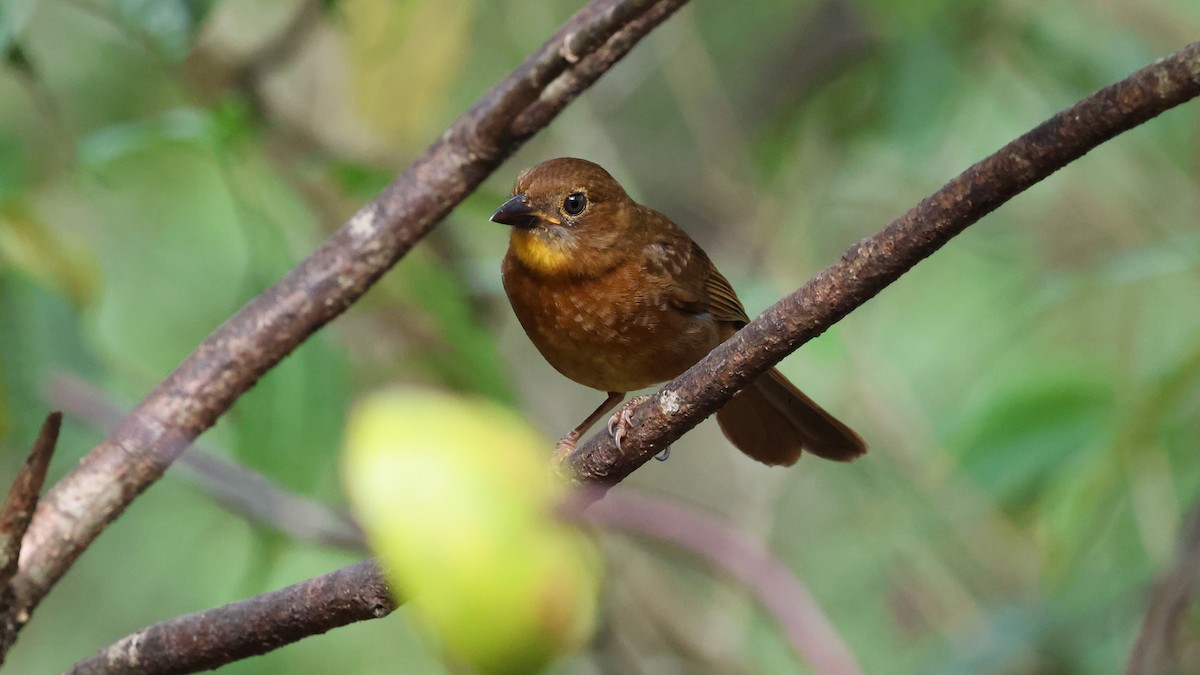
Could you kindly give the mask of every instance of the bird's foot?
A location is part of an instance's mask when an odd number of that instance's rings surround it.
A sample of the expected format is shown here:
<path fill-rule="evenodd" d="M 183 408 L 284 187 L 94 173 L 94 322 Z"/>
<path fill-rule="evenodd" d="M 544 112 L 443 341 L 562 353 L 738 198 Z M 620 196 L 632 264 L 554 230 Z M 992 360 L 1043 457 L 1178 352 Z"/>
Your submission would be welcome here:
<path fill-rule="evenodd" d="M 632 411 L 640 405 L 652 397 L 648 395 L 641 395 L 633 398 L 628 401 L 615 413 L 610 418 L 607 424 L 608 433 L 612 436 L 619 452 L 623 453 L 621 445 L 631 421 Z"/>
<path fill-rule="evenodd" d="M 653 458 L 661 462 L 665 462 L 670 457 L 671 451 L 671 447 L 669 444 L 666 448 Z"/>

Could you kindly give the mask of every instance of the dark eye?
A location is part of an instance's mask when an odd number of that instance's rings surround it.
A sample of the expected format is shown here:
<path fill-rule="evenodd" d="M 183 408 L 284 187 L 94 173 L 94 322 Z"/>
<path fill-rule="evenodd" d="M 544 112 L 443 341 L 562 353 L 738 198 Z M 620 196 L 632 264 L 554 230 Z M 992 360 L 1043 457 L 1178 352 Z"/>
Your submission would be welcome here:
<path fill-rule="evenodd" d="M 587 204 L 587 197 L 582 193 L 576 192 L 567 196 L 563 203 L 563 209 L 566 214 L 570 216 L 576 216 L 583 212 Z"/>

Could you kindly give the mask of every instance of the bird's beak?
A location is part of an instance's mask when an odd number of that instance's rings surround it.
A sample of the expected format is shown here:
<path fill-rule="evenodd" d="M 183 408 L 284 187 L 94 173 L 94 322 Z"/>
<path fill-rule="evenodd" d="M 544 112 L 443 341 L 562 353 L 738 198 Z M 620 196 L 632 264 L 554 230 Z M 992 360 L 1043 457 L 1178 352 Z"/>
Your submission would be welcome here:
<path fill-rule="evenodd" d="M 539 211 L 530 205 L 524 194 L 517 194 L 500 206 L 490 217 L 491 221 L 525 229 L 531 229 L 537 224 L 541 217 Z"/>

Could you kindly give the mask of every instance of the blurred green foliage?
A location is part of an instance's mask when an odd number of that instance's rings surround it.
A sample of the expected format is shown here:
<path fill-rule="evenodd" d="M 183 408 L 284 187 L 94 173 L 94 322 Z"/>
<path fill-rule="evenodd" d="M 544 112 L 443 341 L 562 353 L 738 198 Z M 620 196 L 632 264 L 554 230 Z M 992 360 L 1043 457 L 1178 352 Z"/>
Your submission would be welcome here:
<path fill-rule="evenodd" d="M 679 444 L 669 462 L 640 470 L 627 487 L 669 493 L 762 535 L 808 584 L 870 673 L 1093 673 L 1123 668 L 1154 576 L 1171 558 L 1180 517 L 1200 496 L 1200 312 L 1200 108 L 1193 102 L 1110 142 L 993 214 L 784 364 L 782 369 L 871 441 L 872 454 L 848 468 L 807 460 L 791 471 L 765 470 L 736 455 L 707 424 Z M 671 215 L 707 248 L 754 314 L 981 157 L 1088 93 L 1200 37 L 1200 4 L 1191 0 L 1006 2 L 803 0 L 790 3 L 693 3 L 654 34 L 490 180 L 357 305 L 266 376 L 205 439 L 285 485 L 337 504 L 336 451 L 349 401 L 385 383 L 413 382 L 480 394 L 517 407 L 554 438 L 600 400 L 546 367 L 513 322 L 497 280 L 506 233 L 486 220 L 520 168 L 562 154 L 601 162 L 639 199 Z M 267 1 L 0 0 L 0 475 L 12 475 L 49 406 L 45 388 L 58 371 L 84 375 L 126 406 L 140 398 L 216 326 L 303 256 L 581 4 L 426 0 Z M 12 672 L 53 672 L 144 625 L 267 590 L 353 562 L 349 555 L 278 540 L 168 476 L 102 536 L 40 609 L 9 659 Z M 798 667 L 775 628 L 744 597 L 675 554 L 612 538 L 601 637 L 559 671 L 794 672 Z M 438 672 L 441 667 L 400 610 L 391 618 L 340 629 L 222 672 Z M 101 436 L 68 418 L 52 478 L 68 470 Z"/>

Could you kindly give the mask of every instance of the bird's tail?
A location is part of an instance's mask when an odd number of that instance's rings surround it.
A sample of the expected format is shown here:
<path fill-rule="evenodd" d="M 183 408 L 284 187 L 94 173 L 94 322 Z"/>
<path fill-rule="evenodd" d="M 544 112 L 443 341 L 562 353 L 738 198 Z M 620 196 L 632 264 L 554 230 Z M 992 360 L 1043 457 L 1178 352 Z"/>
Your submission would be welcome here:
<path fill-rule="evenodd" d="M 866 443 L 851 429 L 828 413 L 799 390 L 776 369 L 772 369 L 737 394 L 717 414 L 717 420 L 725 436 L 743 453 L 764 464 L 788 466 L 797 462 L 803 449 L 823 458 L 838 461 L 851 461 L 867 451 Z"/>

